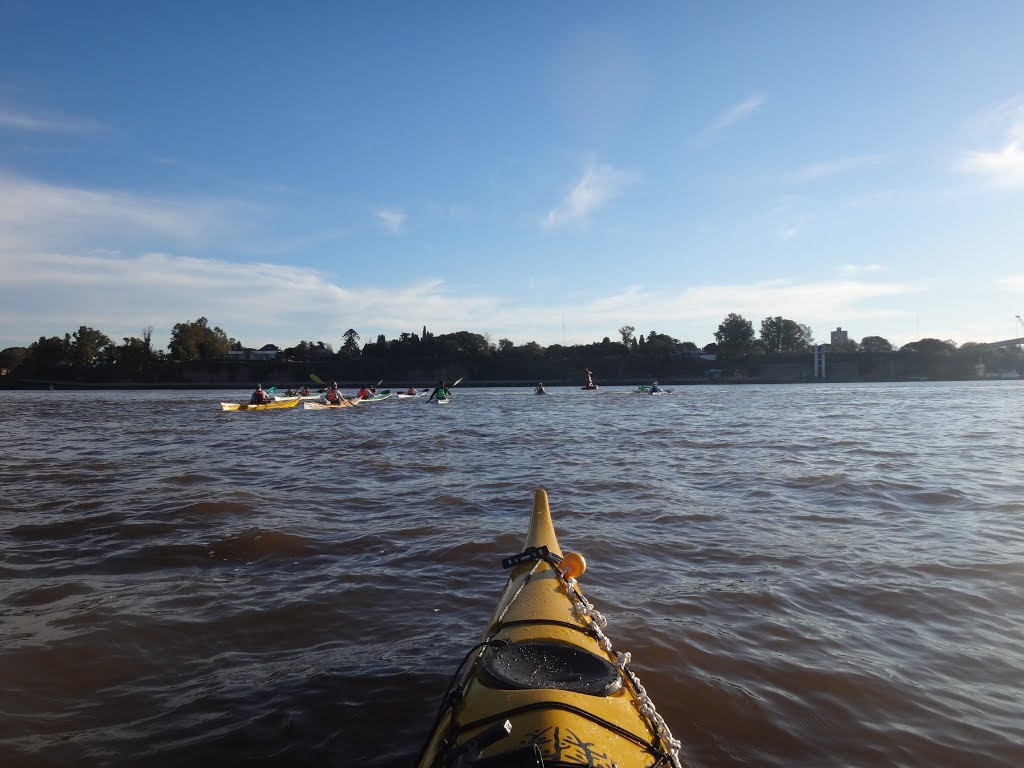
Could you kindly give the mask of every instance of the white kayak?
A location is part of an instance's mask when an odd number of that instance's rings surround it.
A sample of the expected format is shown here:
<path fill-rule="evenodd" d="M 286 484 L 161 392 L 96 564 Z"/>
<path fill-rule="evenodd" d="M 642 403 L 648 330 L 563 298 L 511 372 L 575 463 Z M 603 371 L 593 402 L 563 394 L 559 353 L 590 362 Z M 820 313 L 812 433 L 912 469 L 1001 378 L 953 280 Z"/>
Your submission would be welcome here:
<path fill-rule="evenodd" d="M 417 392 L 414 394 L 404 393 L 400 393 L 396 396 L 400 399 L 410 399 L 423 397 L 428 395 L 431 389 L 427 388 Z"/>
<path fill-rule="evenodd" d="M 330 404 L 325 402 L 313 401 L 307 401 L 303 402 L 303 409 L 308 410 L 335 409 L 349 408 L 358 405 L 359 400 L 352 400 L 344 399 L 338 404 Z"/>

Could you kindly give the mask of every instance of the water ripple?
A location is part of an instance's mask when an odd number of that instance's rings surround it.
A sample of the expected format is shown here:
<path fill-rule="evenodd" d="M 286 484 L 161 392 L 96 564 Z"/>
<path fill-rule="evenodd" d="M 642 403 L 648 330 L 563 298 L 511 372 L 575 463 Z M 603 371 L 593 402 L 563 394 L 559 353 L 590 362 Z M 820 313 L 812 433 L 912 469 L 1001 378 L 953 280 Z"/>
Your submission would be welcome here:
<path fill-rule="evenodd" d="M 548 488 L 562 545 L 587 554 L 583 587 L 609 620 L 608 634 L 625 650 L 695 766 L 1016 766 L 1024 763 L 1024 597 L 1024 481 L 1014 460 L 1024 449 L 1024 388 L 1015 382 L 685 388 L 668 398 L 634 397 L 612 387 L 591 394 L 554 386 L 546 399 L 515 390 L 460 390 L 445 410 L 396 400 L 341 412 L 220 413 L 221 392 L 5 393 L 0 422 L 8 446 L 0 464 L 6 504 L 0 523 L 0 675 L 6 688 L 0 723 L 0 765 L 94 765 L 407 765 L 414 760 L 457 659 L 476 641 L 504 581 L 499 559 L 520 550 L 533 488 Z"/>

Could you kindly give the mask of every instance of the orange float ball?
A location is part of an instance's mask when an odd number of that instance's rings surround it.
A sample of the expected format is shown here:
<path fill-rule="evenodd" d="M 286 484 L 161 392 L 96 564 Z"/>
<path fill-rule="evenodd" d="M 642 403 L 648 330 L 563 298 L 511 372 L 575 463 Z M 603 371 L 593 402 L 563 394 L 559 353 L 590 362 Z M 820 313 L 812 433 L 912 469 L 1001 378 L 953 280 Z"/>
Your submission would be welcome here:
<path fill-rule="evenodd" d="M 565 577 L 575 579 L 582 575 L 586 569 L 586 563 L 585 559 L 581 554 L 574 552 L 569 552 L 564 554 L 560 565 L 562 572 Z"/>

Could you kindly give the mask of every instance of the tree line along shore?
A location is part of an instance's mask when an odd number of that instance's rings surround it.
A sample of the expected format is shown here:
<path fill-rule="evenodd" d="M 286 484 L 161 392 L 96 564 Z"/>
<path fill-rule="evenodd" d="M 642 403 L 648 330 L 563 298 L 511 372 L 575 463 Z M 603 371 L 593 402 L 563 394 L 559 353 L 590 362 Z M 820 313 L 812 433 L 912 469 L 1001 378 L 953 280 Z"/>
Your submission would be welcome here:
<path fill-rule="evenodd" d="M 360 335 L 352 328 L 342 334 L 338 351 L 325 341 L 303 341 L 283 349 L 270 344 L 258 349 L 246 347 L 203 318 L 174 326 L 167 352 L 152 348 L 152 327 L 118 345 L 102 332 L 84 325 L 62 337 L 41 337 L 29 346 L 0 350 L 0 386 L 9 388 L 60 387 L 245 388 L 257 381 L 284 387 L 315 383 L 315 377 L 354 386 L 383 380 L 396 387 L 425 386 L 443 378 L 464 378 L 467 385 L 524 386 L 543 381 L 549 385 L 583 385 L 587 368 L 598 385 L 626 385 L 657 380 L 674 384 L 932 379 L 1016 378 L 1024 369 L 1024 353 L 1015 345 L 999 347 L 926 338 L 896 348 L 881 336 L 866 336 L 859 342 L 842 338 L 837 343 L 816 345 L 809 327 L 781 317 L 765 318 L 756 334 L 752 323 L 734 312 L 721 321 L 714 342 L 703 347 L 654 331 L 637 335 L 633 326 L 620 327 L 617 338 L 583 345 L 515 344 L 504 338 L 495 343 L 488 336 L 466 331 L 436 335 L 426 330 L 360 344 Z"/>

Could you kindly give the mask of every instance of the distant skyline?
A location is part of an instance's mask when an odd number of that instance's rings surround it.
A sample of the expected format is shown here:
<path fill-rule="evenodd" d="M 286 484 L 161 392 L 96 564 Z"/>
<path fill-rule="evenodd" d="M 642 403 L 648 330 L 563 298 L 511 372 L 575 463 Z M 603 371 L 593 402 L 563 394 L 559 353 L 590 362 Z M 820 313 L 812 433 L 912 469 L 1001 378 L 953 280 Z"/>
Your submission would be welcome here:
<path fill-rule="evenodd" d="M 322 340 L 337 349 L 349 327 L 365 341 L 428 329 L 436 334 L 465 330 L 519 343 L 586 344 L 617 336 L 624 324 L 706 346 L 726 314 L 736 311 L 755 324 L 777 314 L 810 326 L 820 344 L 839 326 L 853 339 L 881 335 L 897 346 L 925 337 L 984 342 L 1024 336 L 1024 196 L 1024 2 L 866 2 L 859 5 L 653 2 L 634 9 L 610 2 L 423 5 L 313 2 L 294 7 L 236 0 L 207 4 L 7 0 L 0 29 L 0 349 L 91 326 L 119 341 L 153 327 L 155 346 L 166 349 L 172 325 L 203 316 L 248 347 Z"/>

